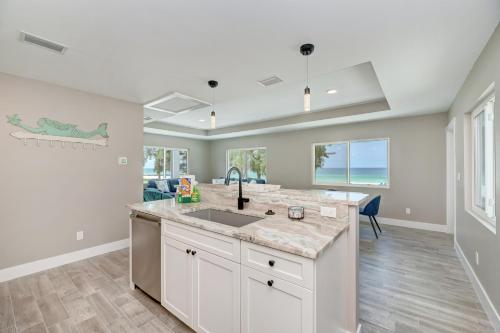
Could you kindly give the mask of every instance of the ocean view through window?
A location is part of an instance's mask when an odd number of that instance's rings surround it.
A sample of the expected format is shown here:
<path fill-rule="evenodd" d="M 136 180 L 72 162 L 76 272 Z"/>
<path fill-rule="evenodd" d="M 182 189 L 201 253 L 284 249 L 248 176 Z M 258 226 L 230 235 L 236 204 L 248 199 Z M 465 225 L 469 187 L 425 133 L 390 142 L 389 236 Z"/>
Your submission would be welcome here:
<path fill-rule="evenodd" d="M 145 182 L 151 179 L 164 179 L 175 178 L 188 173 L 188 149 L 172 149 L 160 147 L 156 147 L 144 146 L 143 178 Z"/>
<path fill-rule="evenodd" d="M 369 140 L 355 140 L 343 142 L 327 143 L 314 144 L 314 169 L 313 184 L 318 185 L 360 186 L 377 187 L 389 187 L 389 139 L 371 139 Z"/>

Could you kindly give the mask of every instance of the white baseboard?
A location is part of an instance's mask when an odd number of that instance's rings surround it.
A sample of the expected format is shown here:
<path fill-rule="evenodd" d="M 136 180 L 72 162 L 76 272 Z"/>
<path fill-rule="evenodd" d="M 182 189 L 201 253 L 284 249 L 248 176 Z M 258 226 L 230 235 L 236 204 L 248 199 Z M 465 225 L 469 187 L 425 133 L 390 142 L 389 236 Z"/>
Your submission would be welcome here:
<path fill-rule="evenodd" d="M 440 232 L 447 233 L 448 231 L 448 227 L 447 225 L 422 222 L 406 220 L 390 218 L 378 217 L 377 215 L 377 220 L 379 224 L 396 226 L 410 228 L 424 230 Z M 360 222 L 369 222 L 369 217 L 362 215 L 360 215 Z"/>
<path fill-rule="evenodd" d="M 490 322 L 495 330 L 495 332 L 500 333 L 500 317 L 496 309 L 481 283 L 463 252 L 458 242 L 455 242 L 455 249 L 460 260 L 470 280 L 484 310 Z"/>
<path fill-rule="evenodd" d="M 349 331 L 342 328 L 336 328 L 331 332 L 338 333 L 360 333 L 362 332 L 362 328 L 360 323 L 359 322 L 356 331 Z"/>
<path fill-rule="evenodd" d="M 129 247 L 129 238 L 88 248 L 60 255 L 39 260 L 19 265 L 6 268 L 0 270 L 0 282 L 3 282 L 49 269 L 92 257 L 110 252 L 115 251 Z"/>

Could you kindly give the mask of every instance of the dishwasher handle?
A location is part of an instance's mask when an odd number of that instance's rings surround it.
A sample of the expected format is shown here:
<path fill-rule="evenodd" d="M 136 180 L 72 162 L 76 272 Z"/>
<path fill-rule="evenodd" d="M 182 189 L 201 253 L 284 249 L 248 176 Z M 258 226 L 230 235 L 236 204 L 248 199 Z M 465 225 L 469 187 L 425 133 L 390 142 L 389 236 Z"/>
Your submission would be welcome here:
<path fill-rule="evenodd" d="M 142 222 L 153 223 L 159 225 L 161 224 L 161 218 L 153 215 L 141 213 L 139 213 L 134 212 L 130 214 L 130 218 L 134 221 L 138 222 Z"/>

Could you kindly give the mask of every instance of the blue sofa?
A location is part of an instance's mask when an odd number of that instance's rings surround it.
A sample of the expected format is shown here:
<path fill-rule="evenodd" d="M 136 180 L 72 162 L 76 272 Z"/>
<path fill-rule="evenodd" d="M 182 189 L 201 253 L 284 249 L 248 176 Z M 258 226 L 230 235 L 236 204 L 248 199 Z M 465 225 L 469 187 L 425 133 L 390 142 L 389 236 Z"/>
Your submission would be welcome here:
<path fill-rule="evenodd" d="M 158 189 L 156 182 L 156 180 L 149 180 L 146 185 L 144 189 L 144 193 L 143 198 L 144 202 L 174 198 L 176 193 L 176 186 L 179 185 L 179 179 L 167 179 L 168 190 L 163 192 Z"/>
<path fill-rule="evenodd" d="M 171 179 L 167 179 L 168 189 L 168 191 L 162 192 L 172 195 L 174 198 L 175 196 L 176 190 L 176 186 L 180 185 L 179 184 L 179 179 L 175 178 Z M 156 189 L 158 190 L 156 183 L 156 180 L 149 180 L 146 187 L 148 189 Z"/>
<path fill-rule="evenodd" d="M 160 190 L 153 188 L 145 188 L 143 194 L 143 201 L 145 202 L 161 200 L 170 199 L 174 197 L 169 193 L 161 192 Z"/>

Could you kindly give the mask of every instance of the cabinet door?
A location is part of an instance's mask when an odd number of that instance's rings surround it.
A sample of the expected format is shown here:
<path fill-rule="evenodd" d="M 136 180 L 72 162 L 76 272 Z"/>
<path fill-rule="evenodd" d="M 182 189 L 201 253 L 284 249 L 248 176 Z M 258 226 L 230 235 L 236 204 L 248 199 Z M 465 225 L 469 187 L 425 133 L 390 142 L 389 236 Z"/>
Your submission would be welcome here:
<path fill-rule="evenodd" d="M 178 318 L 188 325 L 192 327 L 192 314 L 193 306 L 192 302 L 193 296 L 193 256 L 187 250 L 192 250 L 188 245 L 167 237 L 162 237 L 162 299 L 161 304 Z"/>
<path fill-rule="evenodd" d="M 241 281 L 242 333 L 309 333 L 313 332 L 313 301 L 312 292 L 296 285 L 250 268 L 241 265 Z"/>
<path fill-rule="evenodd" d="M 240 265 L 232 261 L 225 259 L 202 250 L 197 249 L 194 258 L 194 328 L 196 332 L 213 333 L 236 333 L 240 332 Z"/>

